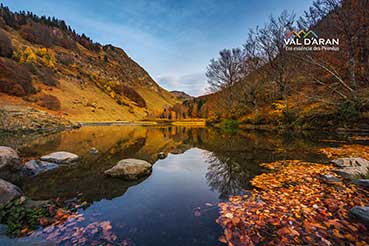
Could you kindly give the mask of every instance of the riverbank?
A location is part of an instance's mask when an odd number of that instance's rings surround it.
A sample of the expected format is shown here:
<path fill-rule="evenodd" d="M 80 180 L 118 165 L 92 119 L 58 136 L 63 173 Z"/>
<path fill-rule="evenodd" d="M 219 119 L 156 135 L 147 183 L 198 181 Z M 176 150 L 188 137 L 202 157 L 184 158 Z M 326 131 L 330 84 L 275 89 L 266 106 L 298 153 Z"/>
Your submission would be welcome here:
<path fill-rule="evenodd" d="M 56 132 L 68 129 L 77 128 L 81 126 L 77 123 L 74 123 L 68 120 L 61 116 L 53 114 L 33 108 L 29 107 L 11 106 L 0 106 L 0 131 L 13 133 L 16 132 L 32 133 L 33 132 Z"/>
<path fill-rule="evenodd" d="M 369 133 L 369 125 L 367 121 L 363 121 L 354 123 L 348 123 L 343 126 L 342 124 L 333 124 L 329 126 L 325 125 L 318 126 L 308 125 L 285 124 L 261 123 L 251 123 L 245 122 L 241 120 L 233 120 L 225 119 L 218 122 L 207 122 L 206 121 L 207 125 L 221 129 L 230 130 L 238 130 L 236 129 L 245 130 L 251 130 L 274 131 L 279 131 L 277 132 L 288 131 L 301 132 L 305 131 L 318 132 L 324 132 L 347 133 Z"/>
<path fill-rule="evenodd" d="M 82 126 L 118 126 L 122 125 L 139 126 L 148 126 L 163 125 L 167 125 L 188 126 L 205 126 L 206 124 L 205 119 L 199 119 L 177 120 L 155 119 L 152 120 L 150 119 L 147 120 L 135 121 L 107 121 L 85 122 L 80 122 L 78 123 Z"/>
<path fill-rule="evenodd" d="M 205 119 L 190 119 L 178 120 L 156 119 L 146 119 L 135 121 L 87 121 L 73 122 L 60 115 L 51 114 L 50 112 L 42 111 L 31 107 L 11 106 L 0 106 L 0 132 L 11 133 L 34 133 L 57 132 L 70 129 L 78 128 L 82 126 L 127 126 L 125 125 L 137 126 L 172 125 L 181 126 L 195 126 L 204 127 L 206 124 Z"/>

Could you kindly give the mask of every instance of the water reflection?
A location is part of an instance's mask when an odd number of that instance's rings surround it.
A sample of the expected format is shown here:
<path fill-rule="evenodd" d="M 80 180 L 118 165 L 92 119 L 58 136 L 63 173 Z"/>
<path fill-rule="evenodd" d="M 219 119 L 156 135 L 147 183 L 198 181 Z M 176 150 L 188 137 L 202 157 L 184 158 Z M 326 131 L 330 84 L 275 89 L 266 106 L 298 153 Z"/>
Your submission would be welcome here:
<path fill-rule="evenodd" d="M 299 136 L 285 135 L 281 136 L 265 132 L 241 132 L 236 134 L 226 133 L 219 130 L 208 128 L 189 128 L 177 126 L 146 127 L 140 126 L 106 126 L 100 127 L 93 126 L 41 137 L 30 136 L 16 137 L 0 137 L 0 145 L 9 145 L 17 148 L 25 160 L 36 158 L 46 153 L 61 150 L 70 151 L 81 156 L 81 162 L 77 165 L 59 168 L 32 178 L 26 178 L 17 182 L 33 199 L 46 199 L 59 197 L 67 199 L 82 193 L 84 199 L 90 202 L 105 199 L 111 199 L 125 193 L 129 187 L 139 183 L 143 180 L 135 182 L 129 182 L 117 179 L 106 178 L 103 174 L 104 170 L 108 169 L 124 158 L 138 158 L 154 163 L 158 160 L 157 154 L 161 152 L 179 154 L 194 147 L 209 151 L 206 157 L 208 168 L 206 175 L 207 182 L 210 188 L 218 192 L 222 198 L 239 193 L 244 189 L 250 187 L 249 181 L 261 171 L 258 164 L 279 159 L 300 159 L 311 160 L 323 158 L 313 150 L 320 144 L 313 138 L 303 138 Z M 88 152 L 93 146 L 99 150 L 98 155 L 92 155 Z"/>
<path fill-rule="evenodd" d="M 88 209 L 80 211 L 86 219 L 82 227 L 97 221 L 110 221 L 114 232 L 120 239 L 135 243 L 131 245 L 161 245 L 220 245 L 217 241 L 220 229 L 214 220 L 218 217 L 216 206 L 212 208 L 207 207 L 207 203 L 214 204 L 232 194 L 238 194 L 250 187 L 250 179 L 263 171 L 258 164 L 283 159 L 302 159 L 308 161 L 327 161 L 315 150 L 321 147 L 338 145 L 334 140 L 349 141 L 348 136 L 300 135 L 287 134 L 279 135 L 272 132 L 254 132 L 240 131 L 236 133 L 226 133 L 220 130 L 209 128 L 190 128 L 175 126 L 144 127 L 140 126 L 106 126 L 100 127 L 93 126 L 46 136 L 27 135 L 23 136 L 0 136 L 0 145 L 8 145 L 18 149 L 24 160 L 35 158 L 50 152 L 63 150 L 72 152 L 81 156 L 81 161 L 75 165 L 61 167 L 34 177 L 25 178 L 15 181 L 33 200 L 42 200 L 55 198 L 70 199 L 78 195 L 89 204 Z M 154 164 L 152 176 L 134 182 L 130 182 L 104 176 L 103 172 L 124 158 L 137 158 L 146 160 Z M 161 151 L 169 155 L 163 160 L 158 160 L 158 155 Z M 98 154 L 89 154 L 92 146 L 99 150 Z M 329 141 L 319 141 L 329 137 Z"/>

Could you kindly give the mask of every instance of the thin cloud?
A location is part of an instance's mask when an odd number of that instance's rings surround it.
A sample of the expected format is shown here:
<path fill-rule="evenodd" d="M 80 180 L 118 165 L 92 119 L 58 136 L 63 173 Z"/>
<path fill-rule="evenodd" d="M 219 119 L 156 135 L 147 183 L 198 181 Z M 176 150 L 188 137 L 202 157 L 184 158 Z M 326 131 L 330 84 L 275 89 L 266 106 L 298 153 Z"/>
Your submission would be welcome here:
<path fill-rule="evenodd" d="M 206 91 L 207 84 L 206 79 L 204 73 L 194 73 L 190 74 L 186 74 L 178 76 L 174 75 L 169 75 L 159 76 L 156 78 L 159 83 L 160 84 L 164 87 L 169 90 L 176 90 L 183 91 L 193 96 L 198 96 L 204 94 Z"/>

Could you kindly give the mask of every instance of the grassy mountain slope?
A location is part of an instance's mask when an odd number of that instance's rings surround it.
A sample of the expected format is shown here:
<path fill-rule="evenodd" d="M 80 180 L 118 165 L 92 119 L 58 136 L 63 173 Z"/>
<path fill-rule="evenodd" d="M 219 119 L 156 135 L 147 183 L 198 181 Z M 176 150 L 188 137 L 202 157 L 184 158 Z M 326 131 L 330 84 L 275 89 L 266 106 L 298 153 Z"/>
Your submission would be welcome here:
<path fill-rule="evenodd" d="M 122 49 L 109 45 L 102 45 L 92 42 L 87 36 L 78 34 L 63 22 L 65 21 L 36 16 L 31 13 L 12 13 L 8 8 L 1 6 L 0 14 L 0 105 L 14 105 L 29 106 L 61 115 L 71 120 L 78 121 L 100 121 L 133 120 L 143 119 L 148 115 L 156 114 L 164 108 L 174 104 L 178 101 L 172 94 L 159 86 L 146 71 L 130 58 Z"/>

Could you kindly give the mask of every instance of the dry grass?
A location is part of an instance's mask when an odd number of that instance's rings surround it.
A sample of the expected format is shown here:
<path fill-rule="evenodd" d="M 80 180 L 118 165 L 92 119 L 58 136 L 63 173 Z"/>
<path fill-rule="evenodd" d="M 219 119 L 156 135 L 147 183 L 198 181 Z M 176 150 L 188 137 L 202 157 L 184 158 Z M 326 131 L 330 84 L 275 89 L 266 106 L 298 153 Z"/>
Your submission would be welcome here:
<path fill-rule="evenodd" d="M 56 74 L 55 78 L 58 80 L 56 87 L 52 87 L 45 85 L 45 79 L 40 76 L 34 76 L 33 85 L 40 93 L 50 95 L 56 97 L 60 102 L 60 110 L 53 111 L 54 114 L 62 115 L 66 118 L 73 121 L 97 122 L 106 121 L 136 121 L 146 118 L 148 113 L 159 112 L 166 106 L 171 106 L 178 101 L 168 92 L 153 84 L 142 84 L 134 87 L 135 83 L 140 84 L 140 74 L 137 67 L 133 67 L 131 71 L 127 71 L 127 74 L 137 73 L 137 82 L 134 78 L 126 83 L 133 88 L 131 89 L 138 93 L 135 97 L 142 97 L 145 101 L 146 107 L 138 107 L 137 102 L 127 99 L 121 106 L 115 100 L 100 89 L 90 80 L 88 75 L 96 71 L 100 72 L 104 69 L 103 64 L 98 62 L 100 54 L 87 49 L 78 44 L 76 47 L 80 52 L 78 56 L 73 54 L 68 60 L 74 61 L 74 64 L 64 64 L 57 59 L 55 70 L 48 72 L 51 74 Z M 45 46 L 37 45 L 22 38 L 18 31 L 13 30 L 5 31 L 12 41 L 14 48 L 18 50 L 22 50 L 26 47 L 36 50 Z M 18 105 L 34 107 L 42 110 L 49 111 L 41 107 L 34 102 L 30 101 L 25 101 L 20 98 L 15 98 L 4 95 L 0 95 L 5 100 L 1 100 L 0 104 L 5 105 Z M 60 53 L 67 54 L 71 53 L 70 50 L 57 46 L 53 46 L 48 50 L 56 55 Z M 122 65 L 111 59 L 109 59 L 110 66 L 116 70 Z M 115 74 L 108 71 L 104 76 L 107 80 Z M 125 62 L 129 63 L 130 59 Z"/>

